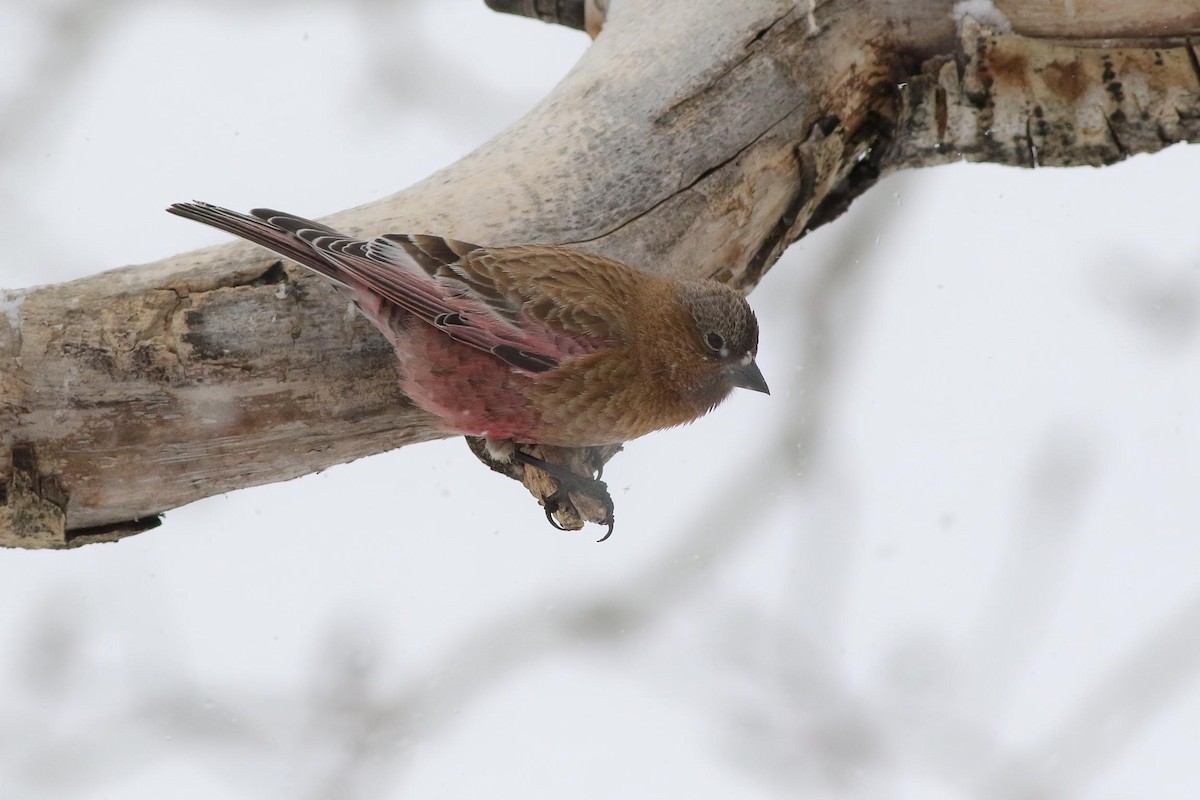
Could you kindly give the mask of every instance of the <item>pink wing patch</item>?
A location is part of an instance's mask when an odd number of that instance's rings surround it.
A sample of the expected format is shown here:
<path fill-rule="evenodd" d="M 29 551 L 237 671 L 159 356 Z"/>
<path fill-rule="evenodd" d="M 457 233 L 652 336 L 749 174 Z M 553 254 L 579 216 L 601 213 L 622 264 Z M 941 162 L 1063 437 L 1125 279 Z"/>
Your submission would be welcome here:
<path fill-rule="evenodd" d="M 485 295 L 455 271 L 456 263 L 437 264 L 438 274 L 419 262 L 403 248 L 389 239 L 359 240 L 315 229 L 301 228 L 295 234 L 338 268 L 352 288 L 402 308 L 456 340 L 494 355 L 517 369 L 530 373 L 540 373 L 556 367 L 563 358 L 595 351 L 602 343 L 582 340 L 553 331 L 529 318 L 514 299 L 493 291 Z M 477 246 L 452 241 L 454 251 L 468 252 Z"/>
<path fill-rule="evenodd" d="M 435 236 L 390 235 L 367 241 L 345 236 L 320 223 L 269 209 L 254 209 L 249 216 L 203 202 L 171 205 L 170 212 L 200 221 L 265 246 L 310 268 L 356 294 L 360 305 L 382 328 L 388 324 L 384 304 L 401 308 L 455 340 L 495 356 L 515 369 L 534 375 L 555 368 L 563 359 L 599 350 L 608 343 L 552 328 L 524 310 L 520 296 L 502 290 L 489 276 L 471 270 L 462 257 L 481 247 Z"/>

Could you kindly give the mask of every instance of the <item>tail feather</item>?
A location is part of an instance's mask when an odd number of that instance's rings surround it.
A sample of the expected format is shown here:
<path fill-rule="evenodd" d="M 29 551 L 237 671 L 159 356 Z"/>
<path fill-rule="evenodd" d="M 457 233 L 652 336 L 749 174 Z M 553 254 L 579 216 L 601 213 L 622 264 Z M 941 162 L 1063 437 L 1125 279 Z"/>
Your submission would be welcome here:
<path fill-rule="evenodd" d="M 344 287 L 353 285 L 338 265 L 323 257 L 298 236 L 300 230 L 315 230 L 324 233 L 334 233 L 331 229 L 319 223 L 268 209 L 253 209 L 252 216 L 198 201 L 190 203 L 175 203 L 166 209 L 169 213 L 205 224 L 260 245 L 309 268 Z"/>
<path fill-rule="evenodd" d="M 255 209 L 248 215 L 202 202 L 174 204 L 167 209 L 170 213 L 211 226 L 258 244 L 309 268 L 349 291 L 362 311 L 386 334 L 391 335 L 397 309 L 412 315 L 455 340 L 496 356 L 522 372 L 536 374 L 555 367 L 562 356 L 577 353 L 582 345 L 568 335 L 524 326 L 519 297 L 502 290 L 488 275 L 474 272 L 461 261 L 480 247 L 439 237 L 394 235 L 368 241 L 346 236 L 316 222 L 269 209 Z"/>

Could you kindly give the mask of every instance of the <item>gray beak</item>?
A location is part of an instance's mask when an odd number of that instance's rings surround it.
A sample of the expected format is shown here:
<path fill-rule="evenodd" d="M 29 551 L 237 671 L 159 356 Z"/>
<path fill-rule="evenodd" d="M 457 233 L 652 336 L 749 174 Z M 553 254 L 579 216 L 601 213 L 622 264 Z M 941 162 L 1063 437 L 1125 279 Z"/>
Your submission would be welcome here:
<path fill-rule="evenodd" d="M 736 387 L 748 389 L 770 395 L 768 386 L 757 364 L 752 360 L 743 365 L 738 365 L 728 369 L 726 373 L 731 384 Z"/>

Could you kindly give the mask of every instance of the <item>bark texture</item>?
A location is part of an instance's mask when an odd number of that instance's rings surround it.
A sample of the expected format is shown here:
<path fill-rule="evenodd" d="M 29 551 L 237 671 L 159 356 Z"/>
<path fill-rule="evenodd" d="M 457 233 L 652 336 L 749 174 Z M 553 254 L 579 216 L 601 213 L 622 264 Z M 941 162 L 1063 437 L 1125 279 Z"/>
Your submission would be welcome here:
<path fill-rule="evenodd" d="M 577 68 L 526 117 L 464 159 L 396 195 L 335 215 L 327 223 L 358 234 L 422 230 L 491 245 L 531 242 L 571 243 L 654 272 L 715 278 L 750 291 L 791 241 L 839 214 L 886 171 L 966 159 L 1025 166 L 1103 164 L 1200 137 L 1200 63 L 1188 37 L 1200 33 L 1200 9 L 1187 0 L 1139 3 L 1136 15 L 1117 0 L 1076 0 L 1059 8 L 1030 0 L 956 5 L 946 1 L 630 0 L 543 3 L 525 2 L 533 12 L 553 6 L 556 20 L 603 30 Z M 154 525 L 160 512 L 212 494 L 288 478 L 438 435 L 399 391 L 388 344 L 320 281 L 250 245 L 235 243 L 26 292 L 0 294 L 0 487 L 0 543 L 28 547 L 64 547 L 119 537 Z"/>

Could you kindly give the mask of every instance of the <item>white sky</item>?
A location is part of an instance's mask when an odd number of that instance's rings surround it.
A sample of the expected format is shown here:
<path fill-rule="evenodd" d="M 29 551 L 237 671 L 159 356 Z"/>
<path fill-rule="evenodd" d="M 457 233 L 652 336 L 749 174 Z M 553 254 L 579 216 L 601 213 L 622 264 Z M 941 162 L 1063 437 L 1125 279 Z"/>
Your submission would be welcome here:
<path fill-rule="evenodd" d="M 764 331 L 760 361 L 774 394 L 741 393 L 701 423 L 634 442 L 607 467 L 619 524 L 610 542 L 552 531 L 524 490 L 481 468 L 460 440 L 425 444 L 169 512 L 159 531 L 70 553 L 0 552 L 0 796 L 26 798 L 756 797 L 953 798 L 997 797 L 1194 798 L 1200 791 L 1194 758 L 1200 729 L 1200 492 L 1200 227 L 1196 223 L 1200 148 L 1178 147 L 1105 170 L 1020 170 L 963 164 L 895 178 L 876 188 L 844 218 L 794 246 L 752 297 Z M 466 153 L 536 103 L 588 46 L 584 35 L 490 12 L 478 0 L 411 0 L 386 13 L 377 4 L 263 2 L 253 14 L 234 4 L 132 3 L 56 54 L 34 9 L 0 11 L 0 288 L 68 280 L 224 240 L 222 234 L 163 214 L 166 204 L 196 197 L 236 208 L 267 205 L 315 217 L 393 192 Z M 21 96 L 30 79 L 61 76 L 48 93 Z"/>

